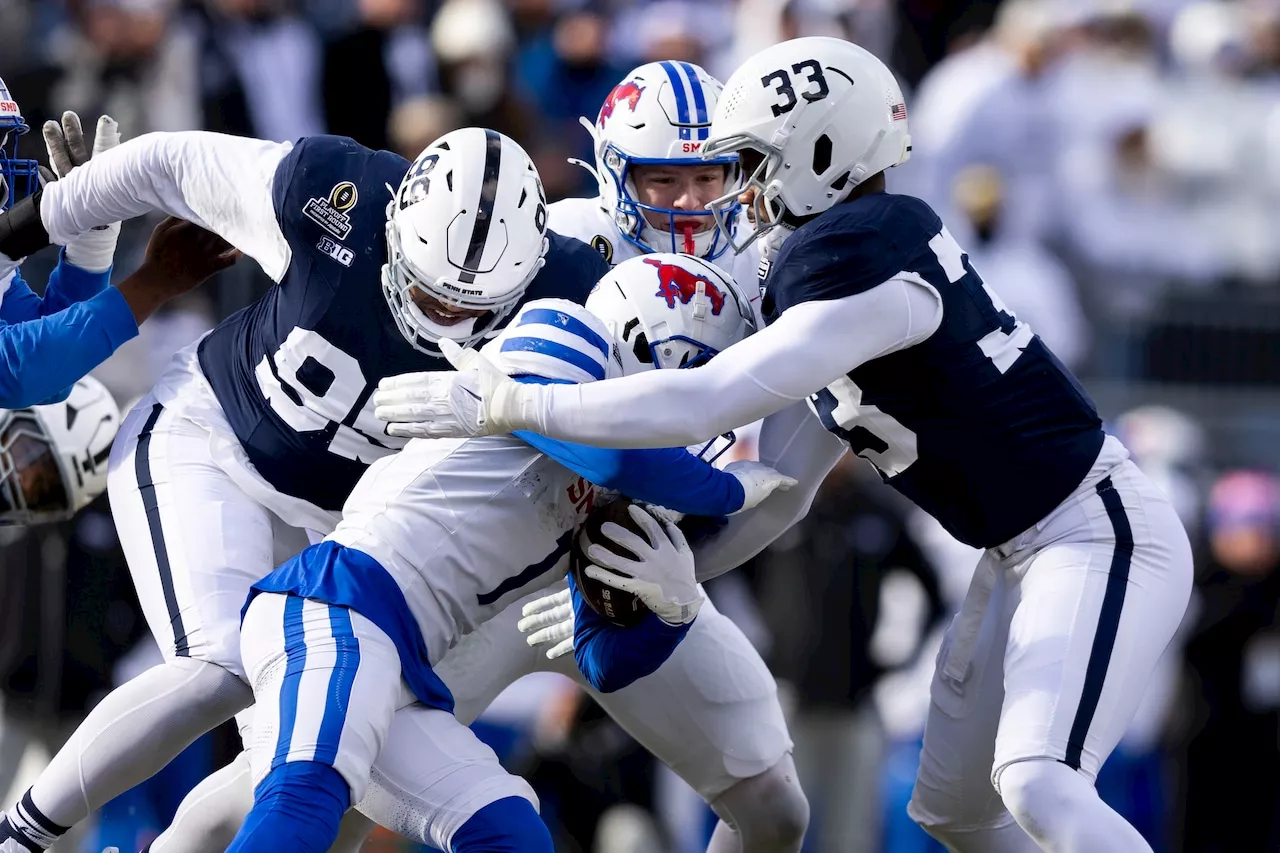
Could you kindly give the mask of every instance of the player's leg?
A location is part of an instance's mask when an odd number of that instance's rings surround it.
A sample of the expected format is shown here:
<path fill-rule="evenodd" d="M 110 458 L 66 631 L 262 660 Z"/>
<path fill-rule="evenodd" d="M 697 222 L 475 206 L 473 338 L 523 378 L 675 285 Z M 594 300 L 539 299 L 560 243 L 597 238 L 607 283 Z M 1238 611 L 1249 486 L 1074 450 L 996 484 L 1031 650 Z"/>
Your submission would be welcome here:
<path fill-rule="evenodd" d="M 1012 618 L 1005 665 L 1006 699 L 995 747 L 993 780 L 1013 816 L 1044 850 L 1061 853 L 1151 850 L 1138 833 L 1099 798 L 1093 784 L 1098 772 L 1132 720 L 1154 668 L 1180 622 L 1190 594 L 1193 564 L 1185 532 L 1168 500 L 1130 463 L 1125 463 L 1090 492 L 1046 521 L 1036 540 L 1050 543 L 1017 568 L 1020 598 Z"/>
<path fill-rule="evenodd" d="M 396 711 L 384 749 L 374 765 L 369 791 L 357 808 L 369 818 L 403 836 L 454 853 L 527 853 L 552 853 L 551 836 L 538 814 L 538 799 L 527 782 L 503 769 L 495 753 L 453 715 L 417 704 Z"/>
<path fill-rule="evenodd" d="M 592 694 L 605 710 L 644 747 L 669 766 L 709 803 L 721 819 L 709 849 L 713 853 L 781 853 L 800 850 L 810 813 L 790 755 L 792 743 L 777 696 L 775 679 L 745 635 L 708 601 L 684 641 L 656 672 L 613 694 Z M 559 659 L 562 671 L 582 682 L 570 655 Z"/>
<path fill-rule="evenodd" d="M 350 805 L 364 796 L 372 763 L 381 750 L 395 709 L 405 695 L 397 650 L 390 638 L 365 617 L 347 609 L 293 596 L 270 594 L 256 597 L 246 611 L 242 632 L 242 653 L 255 700 L 250 760 L 255 786 L 253 807 L 227 851 L 294 851 L 316 853 L 327 851 L 338 835 L 340 821 Z"/>
<path fill-rule="evenodd" d="M 955 853 L 1035 853 L 1040 849 L 1014 820 L 990 782 L 989 774 L 1003 699 L 1003 660 L 1008 632 L 1008 582 L 998 566 L 998 558 L 989 552 L 979 563 L 964 605 L 949 627 L 935 666 L 917 777 L 907 812 L 924 830 Z"/>
<path fill-rule="evenodd" d="M 0 827 L 0 852 L 12 849 L 4 834 L 19 836 L 22 849 L 44 849 L 63 831 L 118 794 L 150 777 L 198 737 L 249 704 L 252 693 L 239 677 L 238 633 L 239 611 L 250 583 L 271 569 L 272 535 L 269 514 L 241 492 L 209 458 L 209 434 L 201 427 L 161 407 L 149 396 L 125 420 L 113 446 L 108 478 L 113 514 L 146 618 L 167 661 L 118 688 L 96 706 Z"/>

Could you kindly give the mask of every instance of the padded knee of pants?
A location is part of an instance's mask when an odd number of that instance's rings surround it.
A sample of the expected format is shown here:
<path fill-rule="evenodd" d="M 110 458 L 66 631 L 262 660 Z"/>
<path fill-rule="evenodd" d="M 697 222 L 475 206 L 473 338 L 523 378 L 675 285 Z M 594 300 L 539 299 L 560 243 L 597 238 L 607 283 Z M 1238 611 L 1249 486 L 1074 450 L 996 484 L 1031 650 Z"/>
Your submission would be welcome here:
<path fill-rule="evenodd" d="M 754 777 L 742 780 L 711 802 L 713 810 L 735 830 L 741 838 L 743 852 L 800 850 L 809 821 L 809 803 L 800 785 L 792 756 L 788 753 L 770 769 Z"/>
<path fill-rule="evenodd" d="M 1034 836 L 1057 824 L 1074 822 L 1096 798 L 1095 789 L 1087 779 L 1063 763 L 1047 759 L 1016 762 L 1008 765 L 999 772 L 997 780 L 1005 806 L 1021 826 Z"/>

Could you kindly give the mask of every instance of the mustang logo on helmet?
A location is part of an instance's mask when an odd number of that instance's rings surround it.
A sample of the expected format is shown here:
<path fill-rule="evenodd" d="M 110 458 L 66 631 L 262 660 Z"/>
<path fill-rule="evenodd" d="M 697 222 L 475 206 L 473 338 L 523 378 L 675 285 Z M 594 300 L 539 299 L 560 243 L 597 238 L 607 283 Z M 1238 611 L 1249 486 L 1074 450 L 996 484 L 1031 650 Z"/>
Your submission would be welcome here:
<path fill-rule="evenodd" d="M 705 276 L 694 273 L 678 265 L 667 263 L 655 259 L 645 258 L 644 263 L 656 268 L 659 280 L 659 288 L 656 295 L 664 297 L 669 308 L 674 308 L 676 300 L 688 305 L 697 293 L 699 283 L 704 284 L 704 291 L 710 300 L 712 314 L 719 316 L 725 304 L 725 295 L 713 281 Z"/>
<path fill-rule="evenodd" d="M 602 106 L 596 124 L 603 124 L 604 120 L 611 117 L 615 109 L 619 104 L 626 103 L 630 112 L 635 112 L 645 87 L 631 81 L 627 81 L 614 87 L 605 100 Z"/>

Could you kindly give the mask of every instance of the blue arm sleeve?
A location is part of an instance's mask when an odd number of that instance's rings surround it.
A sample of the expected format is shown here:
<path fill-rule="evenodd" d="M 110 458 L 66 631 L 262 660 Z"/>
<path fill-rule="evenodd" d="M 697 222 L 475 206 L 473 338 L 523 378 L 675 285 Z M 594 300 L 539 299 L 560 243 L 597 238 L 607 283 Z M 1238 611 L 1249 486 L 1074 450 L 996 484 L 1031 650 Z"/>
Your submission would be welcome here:
<path fill-rule="evenodd" d="M 23 279 L 18 271 L 0 300 L 0 322 L 7 323 L 16 323 L 37 318 L 41 316 L 42 301 L 38 295 L 32 291 Z"/>
<path fill-rule="evenodd" d="M 571 574 L 568 579 L 574 609 L 574 656 L 579 669 L 589 684 L 602 693 L 614 692 L 653 672 L 667 660 L 687 634 L 694 622 L 678 626 L 668 625 L 652 613 L 647 614 L 644 620 L 634 627 L 624 628 L 611 624 L 596 613 L 580 594 Z"/>
<path fill-rule="evenodd" d="M 88 272 L 66 261 L 64 249 L 58 263 L 50 274 L 43 299 L 33 292 L 21 277 L 16 277 L 0 304 L 0 320 L 9 323 L 18 323 L 58 313 L 72 305 L 92 298 L 100 293 L 109 285 L 111 270 L 99 273 Z"/>
<path fill-rule="evenodd" d="M 108 288 L 88 301 L 75 304 L 56 314 L 0 327 L 0 408 L 17 408 L 60 401 L 66 397 L 74 383 L 107 358 L 124 342 L 137 335 L 137 327 L 130 309 L 120 292 L 114 288 Z"/>
<path fill-rule="evenodd" d="M 69 306 L 92 298 L 100 293 L 109 285 L 112 269 L 101 272 L 89 272 L 69 262 L 66 258 L 65 248 L 60 251 L 59 261 L 50 274 L 44 297 L 41 315 L 46 316 L 61 311 Z"/>
<path fill-rule="evenodd" d="M 619 492 L 634 500 L 656 504 L 685 514 L 717 517 L 729 515 L 741 509 L 745 499 L 744 489 L 738 480 L 681 448 L 624 450 L 592 447 L 552 439 L 526 431 L 517 431 L 513 435 L 596 485 Z M 547 382 L 537 377 L 519 377 L 517 381 Z"/>

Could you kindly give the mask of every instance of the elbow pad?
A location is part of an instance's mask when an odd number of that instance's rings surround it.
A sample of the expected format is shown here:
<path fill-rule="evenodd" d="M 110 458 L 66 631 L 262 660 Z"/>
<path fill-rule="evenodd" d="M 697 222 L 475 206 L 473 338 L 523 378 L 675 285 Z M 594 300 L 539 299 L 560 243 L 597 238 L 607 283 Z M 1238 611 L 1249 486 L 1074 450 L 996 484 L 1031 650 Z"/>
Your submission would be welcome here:
<path fill-rule="evenodd" d="M 0 215 L 0 253 L 15 260 L 27 257 L 37 251 L 50 245 L 49 236 L 40 218 L 40 206 L 43 192 L 42 188 L 17 202 L 7 211 Z"/>

